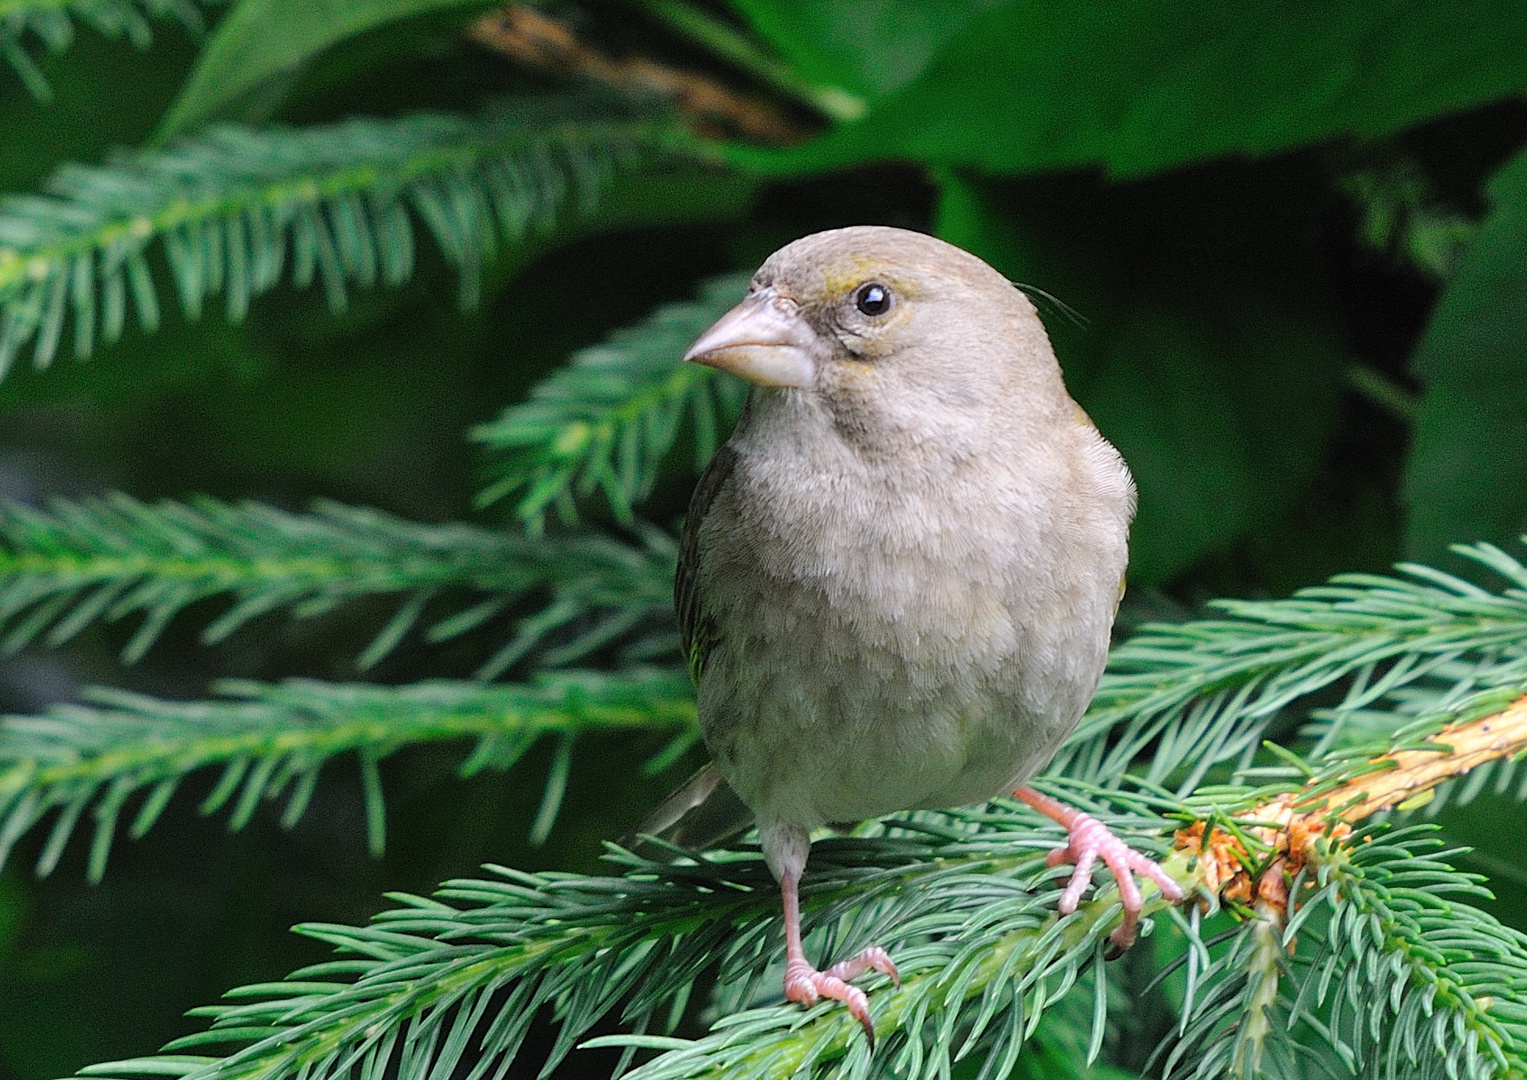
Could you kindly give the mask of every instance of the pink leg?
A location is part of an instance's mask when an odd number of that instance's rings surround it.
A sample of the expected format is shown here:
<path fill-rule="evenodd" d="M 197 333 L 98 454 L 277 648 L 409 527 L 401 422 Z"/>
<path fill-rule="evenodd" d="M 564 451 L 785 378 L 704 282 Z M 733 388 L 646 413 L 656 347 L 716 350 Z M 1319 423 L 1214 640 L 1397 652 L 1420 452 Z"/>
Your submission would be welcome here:
<path fill-rule="evenodd" d="M 1074 863 L 1075 870 L 1057 905 L 1062 915 L 1074 913 L 1082 894 L 1091 882 L 1091 870 L 1100 856 L 1115 878 L 1123 907 L 1123 922 L 1109 935 L 1115 946 L 1122 951 L 1134 943 L 1143 900 L 1134 875 L 1142 874 L 1156 883 L 1164 896 L 1175 902 L 1183 899 L 1183 890 L 1158 864 L 1130 848 L 1097 819 L 1058 802 L 1028 787 L 1014 791 L 1014 796 L 1066 828 L 1069 834 L 1069 843 L 1048 853 L 1047 862 L 1051 867 L 1062 863 Z"/>
<path fill-rule="evenodd" d="M 872 969 L 888 975 L 899 986 L 899 973 L 883 948 L 871 947 L 852 959 L 835 965 L 824 972 L 814 969 L 806 959 L 801 941 L 798 888 L 799 873 L 781 874 L 780 882 L 783 901 L 787 942 L 787 963 L 784 984 L 785 997 L 790 1001 L 809 1006 L 822 997 L 842 1001 L 852 1016 L 862 1024 L 873 1050 L 874 1033 L 865 992 L 847 981 Z"/>

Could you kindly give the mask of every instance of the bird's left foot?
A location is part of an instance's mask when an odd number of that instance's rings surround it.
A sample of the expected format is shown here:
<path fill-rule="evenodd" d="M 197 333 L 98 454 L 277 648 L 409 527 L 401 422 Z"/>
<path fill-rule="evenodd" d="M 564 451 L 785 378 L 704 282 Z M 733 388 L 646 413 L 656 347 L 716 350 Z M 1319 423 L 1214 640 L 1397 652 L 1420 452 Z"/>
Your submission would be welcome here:
<path fill-rule="evenodd" d="M 850 985 L 849 981 L 870 970 L 875 970 L 889 976 L 896 985 L 900 985 L 899 972 L 884 949 L 873 946 L 852 959 L 838 963 L 825 971 L 817 971 L 803 958 L 791 958 L 787 964 L 784 985 L 785 998 L 792 1002 L 809 1006 L 823 997 L 843 1002 L 852 1016 L 863 1026 L 872 1048 L 874 1044 L 874 1030 L 869 1014 L 867 996 L 861 988 Z"/>
<path fill-rule="evenodd" d="M 1050 851 L 1046 865 L 1073 864 L 1075 869 L 1057 905 L 1062 916 L 1073 913 L 1091 880 L 1093 866 L 1100 857 L 1112 873 L 1117 884 L 1123 909 L 1123 920 L 1109 936 L 1120 953 L 1136 941 L 1139 918 L 1143 908 L 1143 899 L 1134 875 L 1141 874 L 1155 882 L 1165 897 L 1174 902 L 1182 901 L 1184 891 L 1156 862 L 1133 850 L 1096 818 L 1055 801 L 1029 788 L 1022 788 L 1014 792 L 1015 796 L 1065 827 L 1069 835 L 1068 844 Z"/>

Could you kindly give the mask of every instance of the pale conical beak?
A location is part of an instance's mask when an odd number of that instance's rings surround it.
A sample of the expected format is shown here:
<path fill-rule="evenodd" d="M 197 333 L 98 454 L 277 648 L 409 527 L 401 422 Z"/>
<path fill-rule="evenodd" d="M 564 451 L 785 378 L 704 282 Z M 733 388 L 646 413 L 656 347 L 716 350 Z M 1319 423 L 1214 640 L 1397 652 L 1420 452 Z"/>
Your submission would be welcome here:
<path fill-rule="evenodd" d="M 765 387 L 809 389 L 816 383 L 816 334 L 800 315 L 796 304 L 766 288 L 752 294 L 723 316 L 697 339 L 682 358 L 729 372 Z"/>

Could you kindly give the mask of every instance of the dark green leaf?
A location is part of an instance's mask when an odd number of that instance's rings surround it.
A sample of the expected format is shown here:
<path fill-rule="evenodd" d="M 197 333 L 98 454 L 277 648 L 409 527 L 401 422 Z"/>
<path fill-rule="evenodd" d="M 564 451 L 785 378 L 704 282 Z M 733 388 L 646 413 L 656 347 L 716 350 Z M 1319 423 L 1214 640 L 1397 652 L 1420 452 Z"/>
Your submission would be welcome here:
<path fill-rule="evenodd" d="M 919 75 L 945 44 L 976 16 L 1002 4 L 1000 0 L 731 0 L 732 6 L 806 78 L 828 84 L 836 84 L 873 98 L 901 89 Z"/>
<path fill-rule="evenodd" d="M 489 6 L 478 0 L 240 0 L 218 26 L 181 93 L 164 118 L 158 133 L 160 140 L 193 129 L 220 115 L 227 107 L 271 77 L 293 69 L 335 43 L 370 29 L 406 18 L 449 7 Z"/>
<path fill-rule="evenodd" d="M 1500 171 L 1488 187 L 1494 207 L 1465 252 L 1415 355 L 1415 371 L 1427 384 L 1415 430 L 1404 490 L 1410 508 L 1406 547 L 1413 558 L 1436 560 L 1450 543 L 1483 539 L 1510 541 L 1527 529 L 1527 154 L 1521 154 Z"/>
<path fill-rule="evenodd" d="M 1079 329 L 1042 296 L 1037 299 L 1075 396 L 1127 458 L 1140 490 L 1140 508 L 1132 538 L 1131 582 L 1153 586 L 1274 519 L 1314 470 L 1335 418 L 1341 357 L 1312 291 L 1277 292 L 1231 265 L 1184 266 L 1167 245 L 1196 242 L 1213 251 L 1205 236 L 1185 241 L 1181 234 L 1200 227 L 1182 205 L 1162 205 L 1148 193 L 1108 196 L 1084 207 L 1035 210 L 1034 218 L 1048 217 L 1044 236 L 1024 232 L 1017 219 L 1026 210 L 1021 193 L 950 178 L 945 184 L 938 225 L 940 235 L 988 259 L 1009 276 L 1055 291 L 1089 321 Z M 1185 203 L 1198 197 L 1185 188 Z"/>
<path fill-rule="evenodd" d="M 1482 0 L 1437 5 L 1411 0 L 1338 5 L 1310 0 L 1249 8 L 1206 0 L 1107 0 L 1061 6 L 1011 2 L 970 22 L 906 88 L 858 122 L 841 125 L 818 142 L 794 150 L 748 154 L 749 159 L 782 171 L 810 171 L 871 159 L 905 158 L 1009 172 L 1101 165 L 1116 176 L 1147 174 L 1195 161 L 1233 154 L 1261 156 L 1344 135 L 1374 137 L 1403 129 L 1426 119 L 1520 93 L 1527 85 L 1527 7 Z M 813 51 L 795 45 L 803 64 L 833 47 L 827 30 L 817 30 Z M 832 33 L 871 39 L 877 22 L 832 25 Z"/>

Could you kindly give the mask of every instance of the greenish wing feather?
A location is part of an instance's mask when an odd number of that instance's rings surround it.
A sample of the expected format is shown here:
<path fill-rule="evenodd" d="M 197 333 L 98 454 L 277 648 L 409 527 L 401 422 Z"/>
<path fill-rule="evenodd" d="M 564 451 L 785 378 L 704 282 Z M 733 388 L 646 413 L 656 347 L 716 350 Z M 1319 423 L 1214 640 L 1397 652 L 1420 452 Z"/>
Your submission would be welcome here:
<path fill-rule="evenodd" d="M 698 584 L 699 556 L 698 545 L 702 522 L 719 492 L 730 477 L 736 461 L 736 454 L 729 446 L 723 445 L 701 474 L 693 494 L 681 541 L 675 584 L 675 602 L 682 644 L 692 677 L 698 682 L 707 654 L 717 638 L 714 620 L 706 615 Z"/>

